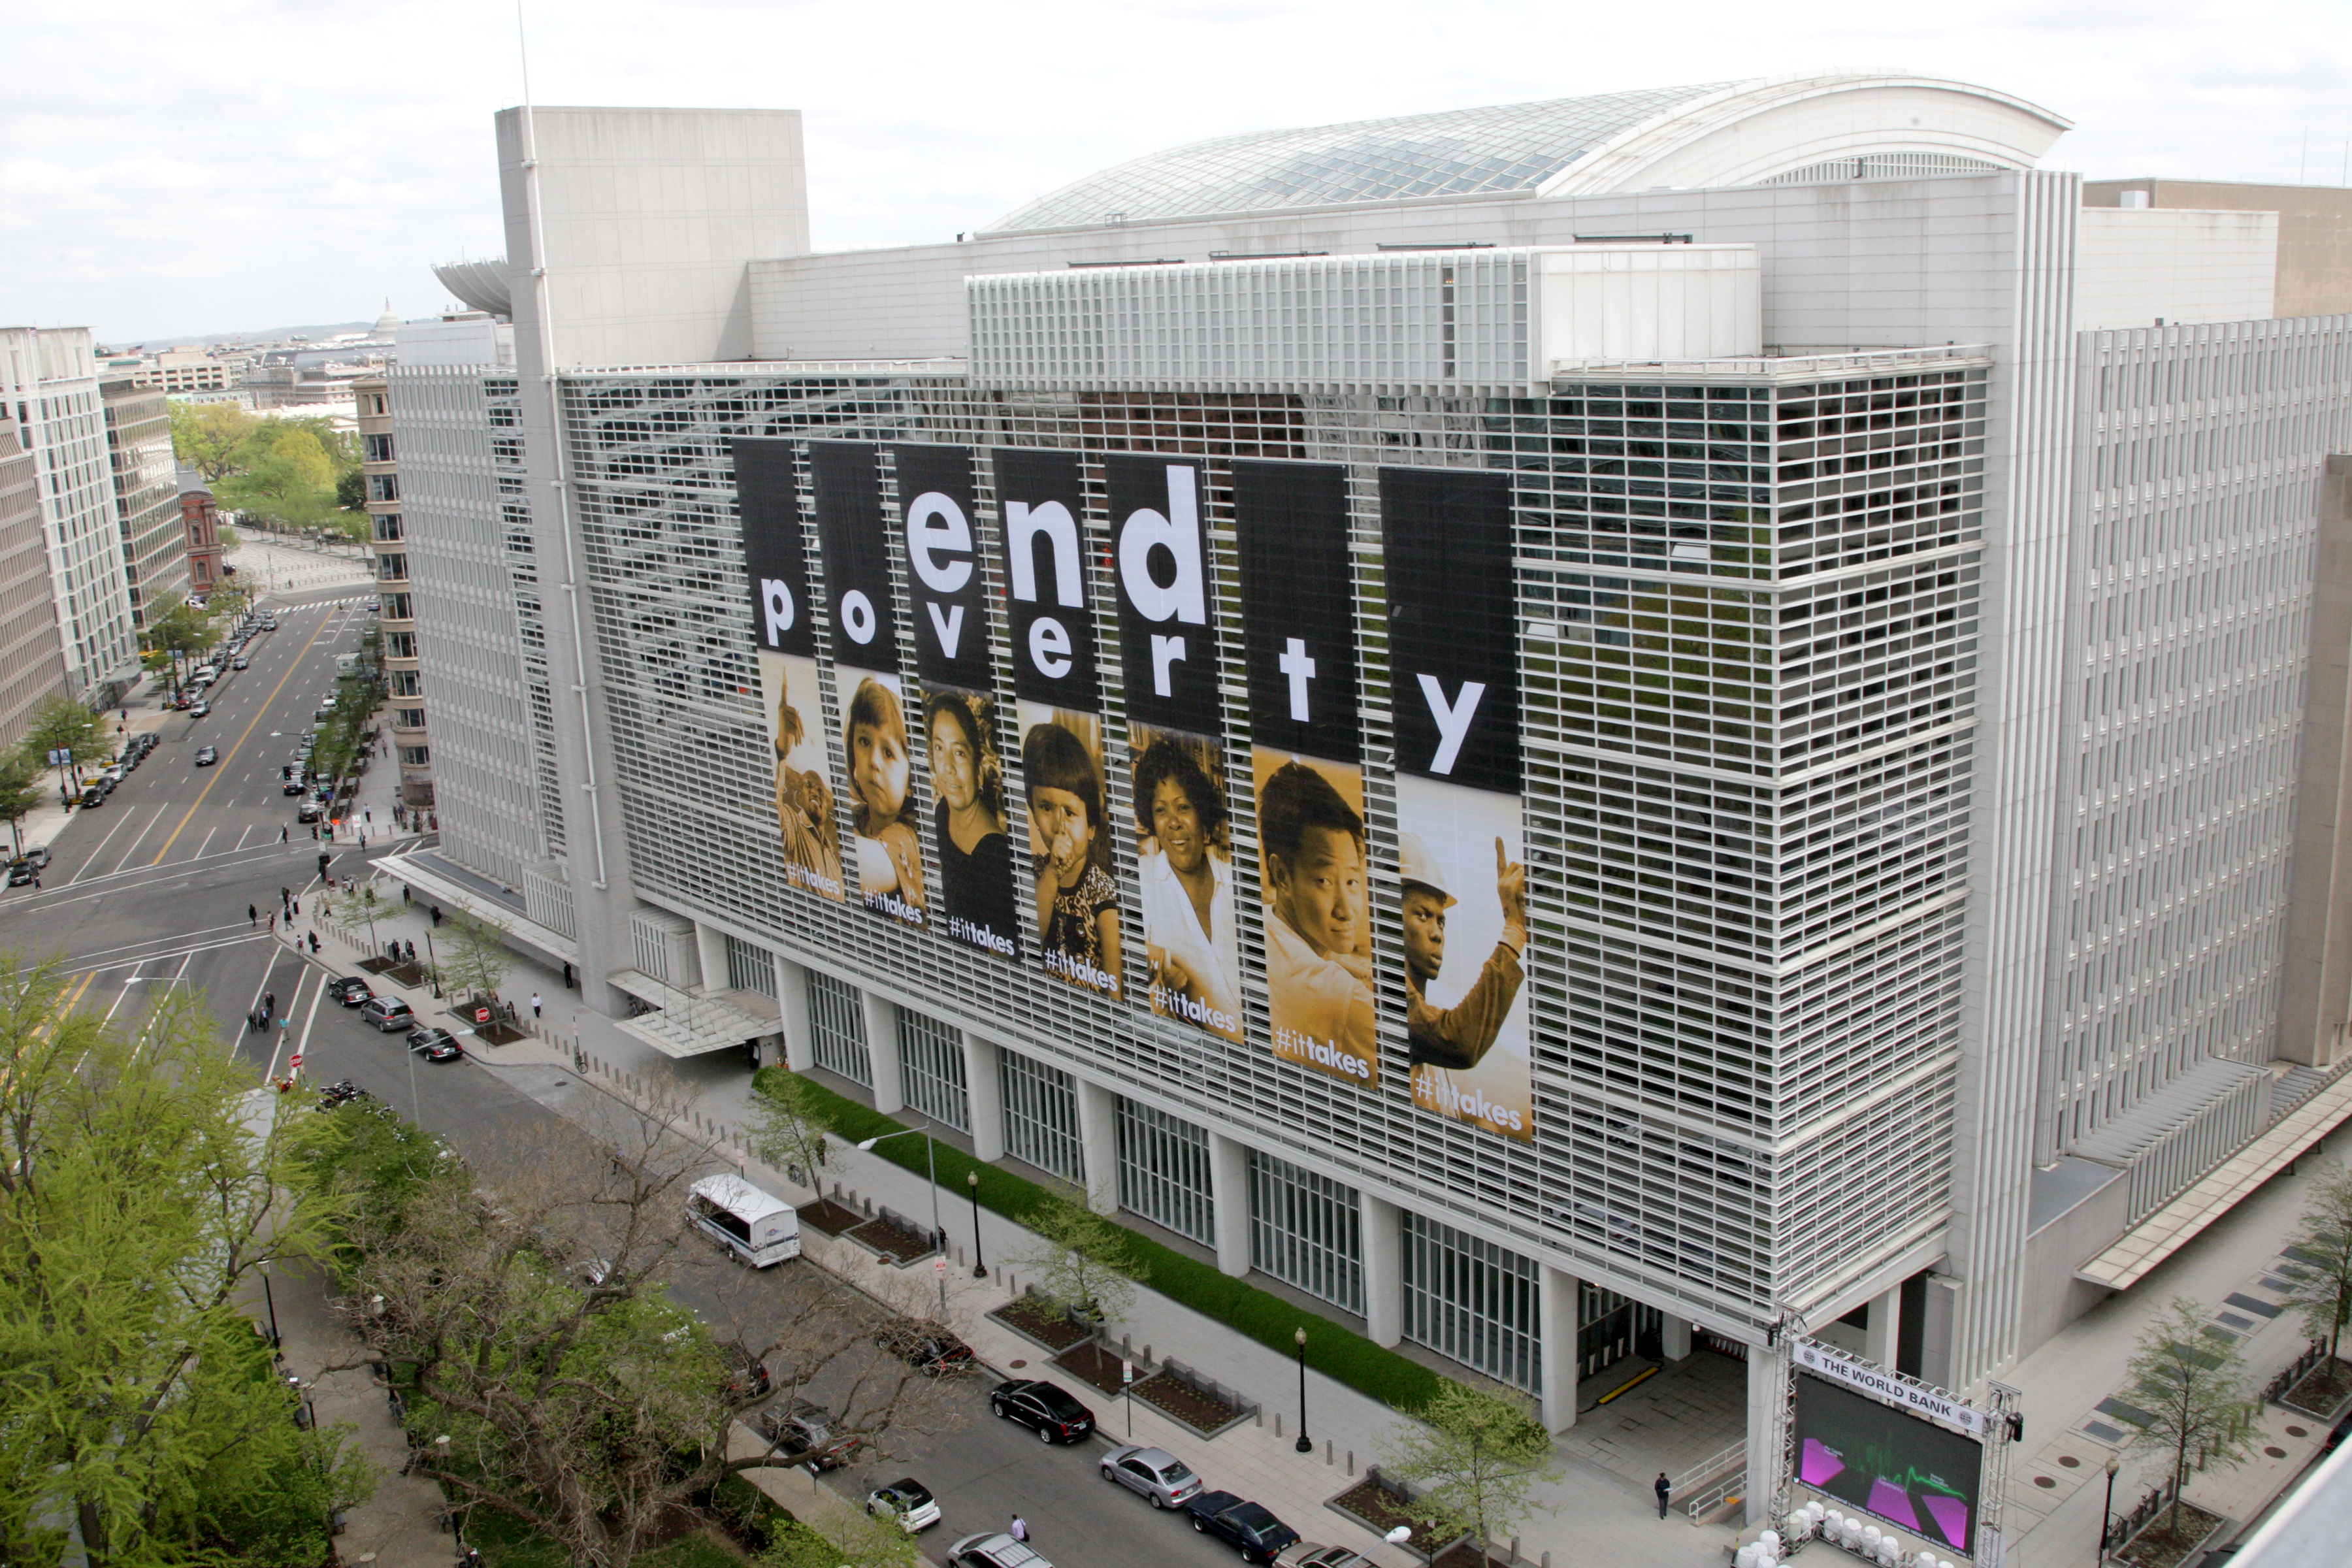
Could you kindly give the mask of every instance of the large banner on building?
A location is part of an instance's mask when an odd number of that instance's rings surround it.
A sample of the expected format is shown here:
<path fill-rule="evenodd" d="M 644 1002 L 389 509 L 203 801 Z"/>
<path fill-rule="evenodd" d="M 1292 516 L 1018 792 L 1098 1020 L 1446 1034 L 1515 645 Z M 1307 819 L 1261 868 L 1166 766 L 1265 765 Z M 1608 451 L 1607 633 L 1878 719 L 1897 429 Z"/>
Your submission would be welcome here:
<path fill-rule="evenodd" d="M 1212 620 L 1206 531 L 1202 516 L 1202 473 L 1197 460 L 1114 453 L 1104 458 L 1107 497 L 1112 523 L 1140 900 L 1152 1011 L 1239 1043 L 1243 1037 L 1215 630 Z"/>
<path fill-rule="evenodd" d="M 1031 934 L 1048 973 L 1106 996 L 1123 994 L 1120 900 L 1112 868 L 1097 650 L 1085 554 L 1083 484 L 1076 453 L 1000 447 L 992 453 L 1004 549 L 1024 794 L 1028 820 L 1036 928 Z"/>
<path fill-rule="evenodd" d="M 1352 581 L 1346 470 L 1331 465 L 1244 460 L 1234 464 L 1233 494 L 1244 622 L 1272 1047 L 1276 1057 L 1367 1087 L 1379 1084 Z"/>
<path fill-rule="evenodd" d="M 824 898 L 840 900 L 845 894 L 840 844 L 830 784 L 833 769 L 823 712 L 814 626 L 810 618 L 806 554 L 795 484 L 793 443 L 781 439 L 737 438 L 733 449 L 763 711 L 768 717 L 774 756 L 774 803 L 781 837 L 782 870 L 789 885 Z"/>
<path fill-rule="evenodd" d="M 930 923 L 951 939 L 1008 957 L 1018 957 L 1021 946 L 994 690 L 995 674 L 988 628 L 970 448 L 899 444 L 892 451 L 914 612 L 917 668 L 921 683 L 924 734 L 934 802 L 929 827 L 940 876 L 929 908 Z"/>
<path fill-rule="evenodd" d="M 925 925 L 928 900 L 912 777 L 911 742 L 898 665 L 898 635 L 875 446 L 814 441 L 809 447 L 813 494 L 833 629 L 835 692 L 842 714 L 843 784 L 849 795 L 853 830 L 849 858 L 866 908 L 908 925 Z"/>
<path fill-rule="evenodd" d="M 1521 794 L 1521 744 L 1509 476 L 1497 472 L 1445 468 L 1385 468 L 1379 471 L 1385 551 L 1407 1012 L 1412 1097 L 1422 1107 L 1521 1141 L 1533 1138 L 1530 1047 L 1522 956 L 1528 941 Z"/>

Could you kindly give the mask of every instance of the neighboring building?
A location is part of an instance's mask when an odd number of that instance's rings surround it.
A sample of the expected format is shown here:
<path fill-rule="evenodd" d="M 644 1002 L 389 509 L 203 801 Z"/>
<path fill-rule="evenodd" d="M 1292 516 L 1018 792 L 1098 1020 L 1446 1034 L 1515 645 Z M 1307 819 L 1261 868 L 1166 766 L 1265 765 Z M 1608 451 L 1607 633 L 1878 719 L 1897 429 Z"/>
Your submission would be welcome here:
<path fill-rule="evenodd" d="M 481 711 L 547 717 L 536 835 L 573 905 L 529 938 L 578 965 L 590 1004 L 673 1056 L 777 1036 L 793 1066 L 1107 1196 L 1235 1272 L 1535 1394 L 1555 1430 L 1575 1421 L 1580 1380 L 1637 1351 L 1679 1358 L 1703 1332 L 1744 1354 L 1750 1519 L 1773 1496 L 1788 1333 L 1797 1328 L 1937 1384 L 1972 1389 L 2163 1258 L 2352 1110 L 2352 1078 L 2279 1032 L 2305 690 L 2318 635 L 2346 661 L 2346 614 L 2313 618 L 2327 458 L 2352 448 L 2352 318 L 2277 313 L 2292 268 L 2271 212 L 2086 211 L 2078 177 L 2034 168 L 2067 122 L 2001 92 L 1930 78 L 1824 74 L 1243 135 L 1153 155 L 1076 182 L 959 244 L 811 256 L 796 115 L 552 109 L 499 117 L 511 267 L 440 272 L 473 305 L 514 311 L 518 363 L 442 389 L 489 437 L 450 470 L 515 478 L 502 521 L 525 672 L 473 665 Z M 1153 723 L 1223 795 L 1233 908 L 1197 945 L 1226 950 L 1238 1039 L 1152 1010 L 1144 921 L 1172 919 L 1132 777 Z M 992 698 L 1019 954 L 964 942 L 937 906 L 979 856 L 937 843 L 919 694 Z M 1454 1068 L 1428 1010 L 1510 931 L 1435 800 L 1458 763 L 1528 872 L 1524 1068 Z M 1325 781 L 1363 821 L 1370 940 L 1348 950 L 1297 935 L 1257 809 L 1268 758 L 1349 760 Z M 436 716 L 446 861 L 514 887 L 520 732 L 457 734 Z M 898 710 L 915 760 L 860 909 L 843 718 L 882 731 Z M 1276 1047 L 1276 988 L 1346 963 L 1374 965 L 1360 1054 Z M 1045 868 L 1026 789 L 1060 790 L 1107 840 L 1109 889 Z M 1405 909 L 1441 877 L 1462 947 L 1435 983 L 1409 976 Z M 486 495 L 471 492 L 462 547 L 486 616 L 499 581 Z M 1305 691 L 1354 668 L 1361 700 L 1312 734 Z M 730 168 L 723 204 L 680 205 L 709 162 Z M 1056 763 L 1053 735 L 1048 728 L 1097 736 L 1101 757 Z M 1050 560 L 1066 621 L 1021 604 Z M 1098 687 L 1047 702 L 1092 643 Z M 1514 721 L 1486 738 L 1466 728 L 1490 696 Z M 461 766 L 511 786 L 457 804 Z M 420 858 L 437 897 L 482 896 Z M 1486 553 L 1415 553 L 1447 530 Z M 419 595 L 430 668 L 440 601 Z"/>
<path fill-rule="evenodd" d="M 100 382 L 124 572 L 134 626 L 143 631 L 154 616 L 184 599 L 190 591 L 190 572 L 184 535 L 166 393 L 126 377 Z"/>
<path fill-rule="evenodd" d="M 88 329 L 0 328 L 0 395 L 16 417 L 20 435 L 38 461 L 53 596 L 57 605 L 69 689 L 100 707 L 111 706 L 140 679 L 137 632 L 132 615 L 104 411 Z"/>
<path fill-rule="evenodd" d="M 51 583 L 37 460 L 19 442 L 13 405 L 0 408 L 0 747 L 14 747 L 28 729 L 32 710 L 47 698 L 67 689 L 66 668 Z"/>
<path fill-rule="evenodd" d="M 414 805 L 432 805 L 431 756 L 423 680 L 419 670 L 410 549 L 404 518 L 393 424 L 385 380 L 380 377 L 359 381 L 354 386 L 363 479 L 378 584 L 380 630 L 384 641 L 384 670 L 388 694 L 385 711 L 400 771 L 402 802 Z"/>
<path fill-rule="evenodd" d="M 170 349 L 161 351 L 139 369 L 138 379 L 141 385 L 159 387 L 168 394 L 226 391 L 236 383 L 238 367 L 233 361 L 204 349 Z"/>
<path fill-rule="evenodd" d="M 190 592 L 207 595 L 226 579 L 225 551 L 219 536 L 219 516 L 215 496 L 197 470 L 184 467 L 176 468 L 181 521 L 185 531 L 185 550 Z"/>
<path fill-rule="evenodd" d="M 2217 221 L 2222 214 L 2273 215 L 2277 227 L 2275 315 L 2290 317 L 2341 313 L 2352 300 L 2352 188 L 2144 178 L 2084 182 L 2085 209 L 2106 209 L 2177 211 L 2190 215 L 2186 222 Z"/>

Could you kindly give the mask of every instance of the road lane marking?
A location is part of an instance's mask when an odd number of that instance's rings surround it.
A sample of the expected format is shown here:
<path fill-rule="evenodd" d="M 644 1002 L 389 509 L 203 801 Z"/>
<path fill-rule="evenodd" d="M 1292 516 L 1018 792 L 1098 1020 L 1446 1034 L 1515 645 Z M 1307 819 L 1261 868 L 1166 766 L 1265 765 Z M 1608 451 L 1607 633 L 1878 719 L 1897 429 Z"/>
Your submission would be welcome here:
<path fill-rule="evenodd" d="M 106 875 L 110 877 L 121 873 L 138 852 L 140 844 L 159 824 L 169 808 L 169 802 L 158 806 L 156 812 L 126 848 L 124 855 Z"/>
<path fill-rule="evenodd" d="M 201 859 L 211 840 L 218 833 L 219 829 L 216 825 L 213 829 L 209 830 L 204 841 L 200 843 L 198 850 L 192 859 Z"/>
<path fill-rule="evenodd" d="M 225 762 L 233 761 L 271 705 L 278 698 L 302 657 L 327 629 L 324 621 L 295 655 L 293 663 L 267 699 L 263 700 L 260 710 L 230 748 Z M 220 776 L 217 770 L 161 848 L 152 865 L 160 865 L 181 833 L 201 807 Z"/>
<path fill-rule="evenodd" d="M 89 874 L 113 837 L 132 821 L 136 812 L 125 811 L 114 826 L 92 851 L 83 868 L 65 884 L 69 887 Z M 162 810 L 168 810 L 168 804 L 158 811 L 158 818 Z"/>
<path fill-rule="evenodd" d="M 250 837 L 253 827 L 249 825 L 232 849 L 224 853 L 234 854 L 242 850 L 245 847 L 247 839 Z M 201 859 L 201 854 L 197 858 Z"/>

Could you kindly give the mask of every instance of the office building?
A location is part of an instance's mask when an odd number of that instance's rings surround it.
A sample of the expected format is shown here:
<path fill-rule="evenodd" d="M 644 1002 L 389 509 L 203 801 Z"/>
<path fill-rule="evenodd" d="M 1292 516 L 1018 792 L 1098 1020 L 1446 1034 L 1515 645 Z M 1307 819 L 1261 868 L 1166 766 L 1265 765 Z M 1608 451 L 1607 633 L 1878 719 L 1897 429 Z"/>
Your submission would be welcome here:
<path fill-rule="evenodd" d="M 51 585 L 44 513 L 39 499 L 39 463 L 19 440 L 13 408 L 0 409 L 0 746 L 15 746 L 28 730 L 32 710 L 45 699 L 66 689 L 66 670 Z"/>
<path fill-rule="evenodd" d="M 208 595 L 225 580 L 225 548 L 219 535 L 220 522 L 217 504 L 212 490 L 196 469 L 182 467 L 176 468 L 180 521 L 185 531 L 185 557 L 191 594 Z"/>
<path fill-rule="evenodd" d="M 1579 1381 L 1636 1352 L 1680 1359 L 1701 1335 L 1746 1356 L 1750 1507 L 1771 1496 L 1787 1337 L 1801 1331 L 1938 1385 L 1973 1389 L 2227 1210 L 2210 1172 L 2292 1158 L 2283 1140 L 2352 1109 L 2336 1061 L 2279 1035 L 2322 480 L 2352 433 L 2352 299 L 2315 285 L 2284 317 L 2278 212 L 2085 205 L 2080 177 L 2038 166 L 2068 122 L 2000 91 L 1933 78 L 1829 73 L 1228 137 L 1105 170 L 950 245 L 810 254 L 796 116 L 551 109 L 499 117 L 509 270 L 444 280 L 515 323 L 515 374 L 477 374 L 486 421 L 515 420 L 510 554 L 533 571 L 523 646 L 544 662 L 548 774 L 531 846 L 572 903 L 530 938 L 578 965 L 590 1001 L 657 1050 L 696 1055 L 759 1036 L 887 1110 L 907 1106 L 1353 1322 L 1534 1394 L 1556 1430 L 1575 1421 Z M 934 782 L 926 741 L 947 722 L 1002 784 L 1000 866 L 950 746 Z M 1315 914 L 1296 887 L 1307 847 L 1363 868 L 1364 915 Z M 1229 836 L 1185 927 L 1175 847 Z M 911 746 L 904 784 L 843 771 L 878 735 Z M 1297 1000 L 1318 984 L 1345 1009 L 1327 1037 Z M 1524 929 L 1492 855 L 1526 866 Z"/>
<path fill-rule="evenodd" d="M 160 388 L 145 387 L 128 376 L 101 380 L 100 388 L 125 582 L 134 626 L 142 632 L 155 616 L 188 596 L 191 580 L 169 420 L 167 395 Z"/>
<path fill-rule="evenodd" d="M 46 540 L 69 689 L 100 707 L 110 706 L 141 678 L 137 642 L 107 426 L 89 330 L 0 328 L 0 398 L 9 405 L 21 437 L 39 464 Z"/>

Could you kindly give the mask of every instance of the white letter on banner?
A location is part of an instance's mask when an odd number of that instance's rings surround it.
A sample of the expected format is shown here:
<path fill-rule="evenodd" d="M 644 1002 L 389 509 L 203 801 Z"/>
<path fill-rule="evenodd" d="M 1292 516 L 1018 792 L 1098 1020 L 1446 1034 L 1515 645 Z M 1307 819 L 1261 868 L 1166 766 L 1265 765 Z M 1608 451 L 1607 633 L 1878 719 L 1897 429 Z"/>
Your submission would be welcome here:
<path fill-rule="evenodd" d="M 1171 696 L 1170 668 L 1171 663 L 1186 660 L 1186 639 L 1181 636 L 1172 637 L 1154 634 L 1151 638 L 1151 653 L 1155 695 L 1165 697 Z"/>
<path fill-rule="evenodd" d="M 1052 542 L 1056 593 L 1055 602 L 1066 607 L 1084 607 L 1077 528 L 1066 508 L 1058 502 L 1047 502 L 1034 508 L 1018 501 L 1006 503 L 1004 513 L 1014 597 L 1024 602 L 1039 602 L 1034 573 L 1034 539 L 1042 532 Z"/>
<path fill-rule="evenodd" d="M 1481 682 L 1464 682 L 1457 700 L 1451 705 L 1446 702 L 1441 684 L 1435 677 L 1423 672 L 1418 676 L 1419 683 L 1441 735 L 1441 743 L 1430 766 L 1433 773 L 1450 775 L 1486 686 Z"/>
<path fill-rule="evenodd" d="M 973 568 L 970 560 L 940 561 L 933 552 L 943 551 L 969 554 L 972 547 L 968 521 L 951 499 L 939 492 L 926 492 L 916 499 L 906 513 L 905 534 L 909 560 L 921 582 L 935 593 L 950 594 L 960 591 L 971 578 Z"/>
<path fill-rule="evenodd" d="M 772 647 L 779 644 L 782 634 L 790 630 L 796 620 L 794 602 L 788 584 L 782 580 L 762 578 L 761 582 L 766 639 Z"/>
<path fill-rule="evenodd" d="M 1073 667 L 1072 646 L 1067 630 L 1056 619 L 1041 617 L 1032 623 L 1029 637 L 1029 651 L 1034 667 L 1048 679 L 1060 679 L 1068 674 Z"/>
<path fill-rule="evenodd" d="M 1119 573 L 1130 601 L 1146 619 L 1159 623 L 1173 617 L 1192 625 L 1207 625 L 1194 472 L 1188 465 L 1171 465 L 1167 469 L 1170 501 L 1169 516 L 1146 509 L 1132 512 L 1122 526 L 1118 549 Z M 1165 546 L 1173 557 L 1176 570 L 1173 581 L 1164 587 L 1152 577 L 1149 558 L 1154 546 Z"/>
<path fill-rule="evenodd" d="M 954 605 L 946 616 L 942 616 L 940 606 L 936 601 L 926 600 L 925 603 L 944 654 L 950 658 L 956 658 L 964 605 Z"/>
<path fill-rule="evenodd" d="M 1289 719 L 1303 723 L 1311 721 L 1307 683 L 1317 675 L 1317 662 L 1308 655 L 1304 638 L 1286 638 L 1286 651 L 1278 658 L 1278 668 L 1289 678 Z"/>
<path fill-rule="evenodd" d="M 862 591 L 851 590 L 843 595 L 838 618 L 842 628 L 852 640 L 861 645 L 872 643 L 878 628 L 877 619 L 871 602 Z"/>

